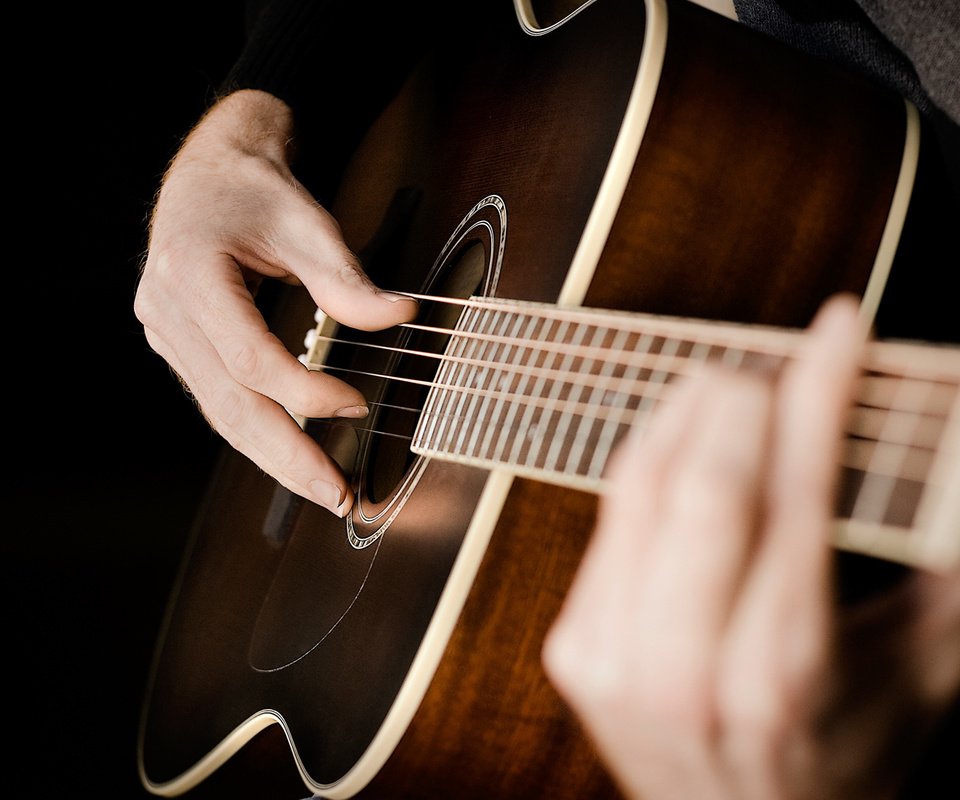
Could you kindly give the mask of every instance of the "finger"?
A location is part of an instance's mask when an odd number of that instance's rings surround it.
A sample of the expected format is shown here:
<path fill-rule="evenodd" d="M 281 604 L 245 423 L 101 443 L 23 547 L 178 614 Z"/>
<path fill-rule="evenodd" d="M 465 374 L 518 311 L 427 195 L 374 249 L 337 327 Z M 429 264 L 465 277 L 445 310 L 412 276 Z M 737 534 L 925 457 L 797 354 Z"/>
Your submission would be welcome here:
<path fill-rule="evenodd" d="M 696 392 L 686 385 L 675 387 L 668 402 L 654 414 L 641 417 L 613 453 L 607 464 L 606 489 L 600 500 L 596 527 L 560 613 L 551 631 L 547 649 L 551 672 L 559 681 L 580 687 L 587 685 L 581 670 L 606 669 L 615 659 L 600 658 L 595 665 L 587 654 L 603 654 L 623 644 L 621 613 L 605 613 L 609 610 L 629 608 L 627 596 L 634 592 L 637 570 L 644 561 L 651 534 L 656 530 L 662 479 L 680 439 L 688 429 Z M 598 684 L 606 684 L 606 678 L 597 676 Z"/>
<path fill-rule="evenodd" d="M 293 198 L 295 207 L 286 213 L 280 233 L 273 245 L 276 258 L 303 283 L 320 309 L 336 321 L 361 330 L 378 330 L 409 321 L 417 314 L 418 301 L 404 295 L 382 290 L 373 283 L 363 269 L 357 257 L 344 242 L 339 226 L 332 216 L 316 203 L 309 201 L 309 195 L 302 193 Z"/>
<path fill-rule="evenodd" d="M 828 539 L 833 515 L 833 501 L 844 423 L 850 404 L 862 340 L 855 301 L 842 296 L 824 306 L 796 358 L 786 369 L 777 395 L 777 410 L 764 533 L 756 560 L 734 613 L 720 671 L 719 696 L 725 751 L 744 797 L 770 797 L 780 790 L 782 756 L 793 733 L 809 730 L 807 723 L 816 706 L 815 682 L 825 666 L 830 638 L 828 623 L 832 598 Z"/>
<path fill-rule="evenodd" d="M 687 690 L 686 682 L 677 692 L 672 659 L 661 658 L 661 629 L 649 630 L 650 606 L 673 602 L 673 586 L 667 597 L 653 597 L 643 589 L 645 573 L 661 569 L 656 563 L 646 570 L 651 541 L 660 535 L 659 508 L 663 485 L 683 440 L 689 435 L 701 395 L 696 381 L 678 387 L 645 427 L 637 425 L 611 458 L 608 493 L 602 498 L 597 528 L 561 613 L 546 639 L 543 658 L 548 675 L 600 744 L 608 765 L 630 796 L 668 791 L 685 796 L 713 798 L 715 773 L 701 723 L 705 702 Z"/>
<path fill-rule="evenodd" d="M 220 361 L 235 382 L 278 403 L 293 413 L 307 417 L 361 417 L 367 414 L 366 399 L 354 387 L 324 372 L 308 370 L 269 329 L 246 286 L 240 269 L 230 257 L 218 253 L 196 269 L 195 291 L 188 293 L 186 314 L 192 314 L 204 336 L 214 347 Z M 189 352 L 181 346 L 180 352 Z"/>
<path fill-rule="evenodd" d="M 850 296 L 838 296 L 825 304 L 817 316 L 796 357 L 786 369 L 779 392 L 775 451 L 777 455 L 772 466 L 768 506 L 769 522 L 764 557 L 774 563 L 774 569 L 789 564 L 795 567 L 789 573 L 798 585 L 809 585 L 809 578 L 826 576 L 823 567 L 828 550 L 825 546 L 834 514 L 834 502 L 846 422 L 850 411 L 864 340 L 863 331 L 858 320 L 856 302 Z"/>
<path fill-rule="evenodd" d="M 697 402 L 681 452 L 675 454 L 671 471 L 663 483 L 657 537 L 637 575 L 645 598 L 643 611 L 651 640 L 657 642 L 656 667 L 665 679 L 660 683 L 675 690 L 678 697 L 663 697 L 668 706 L 683 709 L 685 702 L 694 705 L 686 711 L 692 716 L 714 713 L 714 671 L 720 642 L 750 555 L 759 512 L 761 479 L 766 465 L 766 446 L 772 410 L 772 393 L 769 383 L 759 375 L 712 370 L 702 377 Z"/>
<path fill-rule="evenodd" d="M 343 516 L 352 507 L 353 493 L 339 467 L 282 407 L 265 397 L 233 381 L 217 356 L 215 349 L 194 328 L 195 334 L 189 344 L 190 364 L 180 358 L 176 347 L 155 331 L 146 328 L 151 347 L 167 361 L 193 396 L 211 427 L 233 447 L 291 491 Z M 184 325 L 179 330 L 189 331 L 191 326 Z"/>

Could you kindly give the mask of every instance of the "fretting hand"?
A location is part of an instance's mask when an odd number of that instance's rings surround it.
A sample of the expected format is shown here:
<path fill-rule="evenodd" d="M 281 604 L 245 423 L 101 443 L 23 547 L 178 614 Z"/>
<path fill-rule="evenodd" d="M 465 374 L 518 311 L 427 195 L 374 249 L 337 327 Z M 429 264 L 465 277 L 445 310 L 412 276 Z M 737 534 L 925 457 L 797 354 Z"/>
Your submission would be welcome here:
<path fill-rule="evenodd" d="M 602 502 L 595 536 L 543 653 L 548 674 L 591 733 L 610 770 L 629 796 L 651 800 L 878 800 L 893 797 L 936 720 L 956 695 L 960 681 L 960 576 L 917 572 L 886 594 L 844 609 L 834 599 L 830 536 L 838 450 L 860 350 L 855 303 L 838 299 L 821 312 L 800 356 L 778 380 L 752 373 L 712 370 L 688 382 L 643 435 L 634 435 L 618 450 L 611 473 L 612 491 Z"/>

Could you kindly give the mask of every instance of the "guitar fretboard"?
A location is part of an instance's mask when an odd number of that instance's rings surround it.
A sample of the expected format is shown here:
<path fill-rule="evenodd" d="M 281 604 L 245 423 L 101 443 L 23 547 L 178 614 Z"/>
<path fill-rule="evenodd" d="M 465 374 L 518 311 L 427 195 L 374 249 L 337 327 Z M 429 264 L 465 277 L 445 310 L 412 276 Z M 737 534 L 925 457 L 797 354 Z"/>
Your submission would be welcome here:
<path fill-rule="evenodd" d="M 413 439 L 413 450 L 422 455 L 465 463 L 598 493 L 604 491 L 604 471 L 612 450 L 631 427 L 644 425 L 651 412 L 670 397 L 673 381 L 711 360 L 734 367 L 753 364 L 775 368 L 794 353 L 801 333 L 791 330 L 526 303 L 474 299 L 467 302 L 443 356 Z M 910 564 L 940 566 L 960 560 L 960 349 L 922 344 L 875 342 L 868 344 L 843 452 L 841 489 L 837 509 L 837 545 Z"/>

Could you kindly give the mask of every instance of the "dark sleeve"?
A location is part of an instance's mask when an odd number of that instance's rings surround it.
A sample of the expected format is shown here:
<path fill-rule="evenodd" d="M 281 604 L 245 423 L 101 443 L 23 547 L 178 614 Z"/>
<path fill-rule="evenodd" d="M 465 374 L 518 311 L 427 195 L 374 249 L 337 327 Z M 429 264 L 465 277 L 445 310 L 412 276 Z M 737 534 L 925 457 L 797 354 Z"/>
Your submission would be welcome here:
<path fill-rule="evenodd" d="M 337 180 L 337 169 L 396 91 L 429 45 L 431 32 L 438 28 L 439 3 L 432 0 L 402 3 L 379 0 L 258 0 L 247 7 L 247 43 L 221 87 L 220 95 L 239 89 L 259 89 L 273 94 L 291 106 L 295 118 L 297 164 L 313 176 L 311 189 L 323 196 Z"/>
<path fill-rule="evenodd" d="M 931 102 L 910 60 L 885 37 L 858 4 L 852 0 L 734 0 L 735 9 L 741 22 L 807 53 L 841 64 L 891 88 L 912 101 L 924 113 L 930 112 Z"/>

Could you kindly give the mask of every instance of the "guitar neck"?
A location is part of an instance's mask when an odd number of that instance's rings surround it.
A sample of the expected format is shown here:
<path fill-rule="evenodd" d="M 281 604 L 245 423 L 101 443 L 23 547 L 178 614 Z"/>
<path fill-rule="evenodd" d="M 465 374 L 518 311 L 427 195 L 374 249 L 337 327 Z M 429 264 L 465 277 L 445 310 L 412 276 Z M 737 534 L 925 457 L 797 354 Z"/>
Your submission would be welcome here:
<path fill-rule="evenodd" d="M 794 330 L 530 303 L 473 298 L 467 301 L 441 361 L 413 439 L 412 450 L 421 455 L 472 465 L 596 493 L 605 491 L 604 471 L 612 450 L 631 427 L 644 425 L 650 414 L 671 395 L 673 380 L 696 370 L 705 362 L 718 362 L 733 367 L 753 365 L 775 368 L 795 354 L 801 333 Z M 960 559 L 960 349 L 916 343 L 870 342 L 866 348 L 843 450 L 841 488 L 836 507 L 836 545 L 912 565 L 940 568 Z"/>

